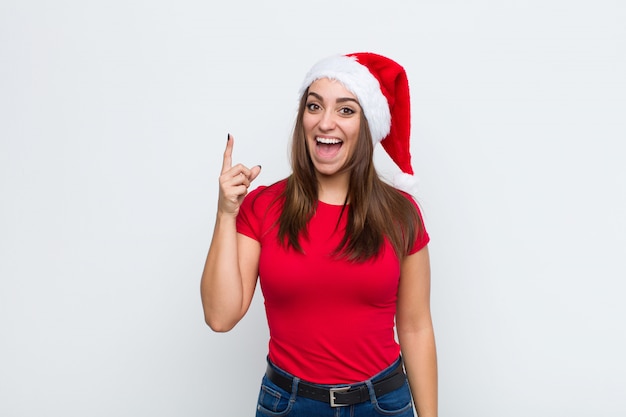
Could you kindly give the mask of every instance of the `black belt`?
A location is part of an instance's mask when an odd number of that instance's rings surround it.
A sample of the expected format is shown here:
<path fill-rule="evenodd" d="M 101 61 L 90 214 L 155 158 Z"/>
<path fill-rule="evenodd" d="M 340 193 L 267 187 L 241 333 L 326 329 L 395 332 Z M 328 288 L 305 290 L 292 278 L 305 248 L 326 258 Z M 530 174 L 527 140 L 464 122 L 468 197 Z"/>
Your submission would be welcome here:
<path fill-rule="evenodd" d="M 370 400 L 368 387 L 365 383 L 360 383 L 356 386 L 350 386 L 330 388 L 321 387 L 317 385 L 312 385 L 303 381 L 299 381 L 297 395 L 327 403 L 332 407 L 349 406 Z M 406 377 L 403 370 L 402 363 L 399 364 L 392 372 L 381 379 L 373 382 L 373 386 L 376 396 L 381 396 L 399 388 L 406 382 Z M 293 378 L 285 376 L 279 373 L 268 364 L 266 373 L 267 377 L 275 384 L 284 390 L 291 393 L 293 384 Z"/>

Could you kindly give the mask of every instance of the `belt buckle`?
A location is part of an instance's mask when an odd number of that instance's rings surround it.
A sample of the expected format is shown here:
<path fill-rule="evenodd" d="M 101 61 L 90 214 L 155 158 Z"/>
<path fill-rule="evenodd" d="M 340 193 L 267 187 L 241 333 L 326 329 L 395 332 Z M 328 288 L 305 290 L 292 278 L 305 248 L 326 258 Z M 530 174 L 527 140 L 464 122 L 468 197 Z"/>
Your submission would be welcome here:
<path fill-rule="evenodd" d="M 330 406 L 334 408 L 335 407 L 342 407 L 350 405 L 348 404 L 336 404 L 335 401 L 336 401 L 335 394 L 339 392 L 339 393 L 348 391 L 351 387 L 347 386 L 349 387 L 345 387 L 331 388 L 329 389 L 330 401 Z"/>

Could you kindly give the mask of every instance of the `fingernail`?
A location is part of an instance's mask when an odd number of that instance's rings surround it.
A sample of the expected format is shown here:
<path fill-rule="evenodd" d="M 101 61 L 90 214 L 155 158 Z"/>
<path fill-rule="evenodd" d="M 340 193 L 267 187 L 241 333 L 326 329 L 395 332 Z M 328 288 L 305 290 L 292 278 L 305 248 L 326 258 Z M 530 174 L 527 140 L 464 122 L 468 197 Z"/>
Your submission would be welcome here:
<path fill-rule="evenodd" d="M 261 170 L 262 166 L 260 165 L 257 165 Z"/>
<path fill-rule="evenodd" d="M 230 133 L 228 133 L 227 136 L 227 141 L 231 140 L 230 139 Z"/>

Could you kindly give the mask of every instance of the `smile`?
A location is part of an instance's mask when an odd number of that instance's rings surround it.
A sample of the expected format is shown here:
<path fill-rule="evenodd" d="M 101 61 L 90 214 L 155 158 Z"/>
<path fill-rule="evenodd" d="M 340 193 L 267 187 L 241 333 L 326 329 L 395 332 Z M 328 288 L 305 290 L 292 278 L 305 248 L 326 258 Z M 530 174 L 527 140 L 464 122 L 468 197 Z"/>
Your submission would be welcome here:
<path fill-rule="evenodd" d="M 332 145 L 341 144 L 343 141 L 339 139 L 333 138 L 328 138 L 316 137 L 316 142 L 319 144 Z"/>

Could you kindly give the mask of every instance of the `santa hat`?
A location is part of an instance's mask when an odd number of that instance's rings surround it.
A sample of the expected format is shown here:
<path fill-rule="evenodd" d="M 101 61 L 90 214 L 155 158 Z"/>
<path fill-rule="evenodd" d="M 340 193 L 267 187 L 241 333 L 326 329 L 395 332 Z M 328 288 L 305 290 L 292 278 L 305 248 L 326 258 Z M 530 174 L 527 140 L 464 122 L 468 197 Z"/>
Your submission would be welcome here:
<path fill-rule="evenodd" d="M 357 97 L 368 123 L 374 144 L 380 143 L 391 158 L 403 173 L 395 177 L 393 183 L 397 188 L 412 193 L 416 182 L 413 176 L 410 151 L 410 99 L 408 81 L 404 68 L 391 59 L 372 53 L 353 53 L 353 54 L 334 56 L 324 59 L 313 66 L 306 76 L 300 90 L 300 97 L 314 81 L 321 78 L 333 79 L 340 82 Z"/>

